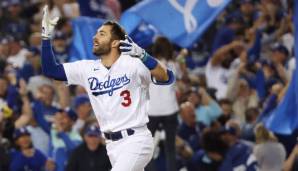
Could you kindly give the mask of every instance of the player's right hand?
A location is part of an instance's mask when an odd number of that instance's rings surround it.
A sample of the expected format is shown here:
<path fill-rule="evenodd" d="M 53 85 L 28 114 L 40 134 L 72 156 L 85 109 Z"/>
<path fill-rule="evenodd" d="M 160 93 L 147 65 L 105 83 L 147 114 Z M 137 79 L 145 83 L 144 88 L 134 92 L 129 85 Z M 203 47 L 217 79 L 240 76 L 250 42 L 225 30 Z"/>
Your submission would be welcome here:
<path fill-rule="evenodd" d="M 43 39 L 50 39 L 52 36 L 55 26 L 57 23 L 59 19 L 59 17 L 56 17 L 52 19 L 49 16 L 48 7 L 46 4 L 45 7 L 43 9 L 42 27 L 42 32 L 41 34 Z"/>
<path fill-rule="evenodd" d="M 126 55 L 131 55 L 129 56 L 140 58 L 142 60 L 145 54 L 145 50 L 140 47 L 135 43 L 133 41 L 130 37 L 126 35 L 126 39 L 124 40 L 120 40 L 120 44 L 119 48 L 121 52 L 121 54 Z"/>

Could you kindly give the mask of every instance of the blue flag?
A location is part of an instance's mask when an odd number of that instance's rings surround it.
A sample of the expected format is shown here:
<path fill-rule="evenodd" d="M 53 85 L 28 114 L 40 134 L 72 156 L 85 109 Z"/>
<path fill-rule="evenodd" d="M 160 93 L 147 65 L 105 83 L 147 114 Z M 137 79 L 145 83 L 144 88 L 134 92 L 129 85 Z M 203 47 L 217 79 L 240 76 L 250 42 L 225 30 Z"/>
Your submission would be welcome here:
<path fill-rule="evenodd" d="M 298 71 L 297 67 L 296 67 L 290 84 L 284 98 L 283 99 L 277 107 L 271 114 L 269 119 L 265 123 L 268 128 L 274 132 L 281 134 L 290 134 L 295 130 L 298 128 L 298 75 Z M 298 34 L 297 30 L 298 26 L 298 3 L 295 3 L 295 13 L 294 17 L 295 35 L 295 55 L 296 63 L 298 60 Z"/>
<path fill-rule="evenodd" d="M 70 46 L 70 62 L 73 61 L 84 59 L 96 59 L 92 52 L 93 42 L 93 37 L 96 33 L 98 28 L 103 24 L 104 20 L 99 19 L 95 18 L 85 17 L 79 17 L 77 18 L 72 20 L 73 36 L 73 40 L 71 45 Z"/>
<path fill-rule="evenodd" d="M 124 27 L 129 34 L 133 33 L 143 22 L 152 25 L 163 35 L 169 38 L 173 42 L 183 47 L 191 47 L 200 37 L 208 28 L 212 22 L 216 19 L 217 15 L 228 5 L 231 0 L 161 0 L 144 0 L 131 8 L 124 13 L 121 18 L 120 22 Z"/>

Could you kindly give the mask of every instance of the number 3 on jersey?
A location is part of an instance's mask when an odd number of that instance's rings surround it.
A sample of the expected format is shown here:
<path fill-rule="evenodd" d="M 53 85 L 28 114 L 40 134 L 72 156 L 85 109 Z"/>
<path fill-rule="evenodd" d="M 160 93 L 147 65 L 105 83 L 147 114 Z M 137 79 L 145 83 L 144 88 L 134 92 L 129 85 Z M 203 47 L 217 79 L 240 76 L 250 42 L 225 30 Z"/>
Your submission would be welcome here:
<path fill-rule="evenodd" d="M 120 95 L 121 96 L 123 97 L 123 102 L 121 104 L 125 107 L 126 107 L 130 106 L 131 102 L 132 102 L 130 96 L 130 91 L 126 90 L 125 90 L 121 92 Z"/>

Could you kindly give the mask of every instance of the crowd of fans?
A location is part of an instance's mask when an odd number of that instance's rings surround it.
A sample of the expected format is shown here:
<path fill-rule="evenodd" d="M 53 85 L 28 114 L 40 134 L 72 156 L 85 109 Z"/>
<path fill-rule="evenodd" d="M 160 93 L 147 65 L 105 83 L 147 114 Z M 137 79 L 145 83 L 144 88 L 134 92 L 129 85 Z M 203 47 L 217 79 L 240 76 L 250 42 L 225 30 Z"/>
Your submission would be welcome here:
<path fill-rule="evenodd" d="M 168 87 L 160 87 L 150 86 L 150 105 L 157 108 L 149 108 L 150 121 L 148 125 L 154 136 L 155 148 L 154 155 L 146 170 L 151 171 L 157 170 L 220 171 L 244 170 L 251 171 L 293 171 L 298 169 L 298 146 L 295 141 L 284 141 L 285 137 L 276 135 L 266 129 L 262 122 L 266 120 L 274 109 L 282 99 L 290 82 L 295 65 L 294 51 L 293 0 L 234 0 L 217 19 L 200 40 L 188 49 L 180 48 L 164 37 L 157 37 L 151 47 L 147 47 L 148 51 L 174 71 L 177 83 Z M 41 170 L 53 171 L 100 170 L 109 170 L 111 166 L 105 148 L 105 144 L 85 90 L 79 86 L 65 86 L 65 83 L 51 80 L 43 76 L 40 63 L 41 45 L 40 25 L 43 5 L 49 4 L 50 16 L 60 17 L 53 39 L 53 50 L 58 61 L 62 63 L 69 61 L 68 50 L 72 37 L 71 19 L 84 15 L 91 15 L 102 18 L 118 20 L 124 10 L 138 2 L 121 0 L 90 0 L 91 6 L 97 9 L 97 14 L 88 13 L 84 1 L 68 0 L 2 0 L 0 6 L 0 149 L 0 171 Z"/>

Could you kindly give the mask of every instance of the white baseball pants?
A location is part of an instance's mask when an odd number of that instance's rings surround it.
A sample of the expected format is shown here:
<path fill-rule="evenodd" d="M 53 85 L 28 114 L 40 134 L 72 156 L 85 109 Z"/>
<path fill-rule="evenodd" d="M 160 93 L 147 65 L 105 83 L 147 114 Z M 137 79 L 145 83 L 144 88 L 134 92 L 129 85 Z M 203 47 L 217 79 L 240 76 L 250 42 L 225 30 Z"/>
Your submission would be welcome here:
<path fill-rule="evenodd" d="M 152 157 L 153 153 L 153 148 L 154 148 L 152 135 L 147 126 L 137 128 L 131 128 L 135 130 L 134 134 L 129 136 L 127 135 L 123 138 L 117 141 L 107 140 L 107 151 L 110 161 L 112 165 L 112 171 L 144 171 L 145 166 L 149 163 Z"/>

